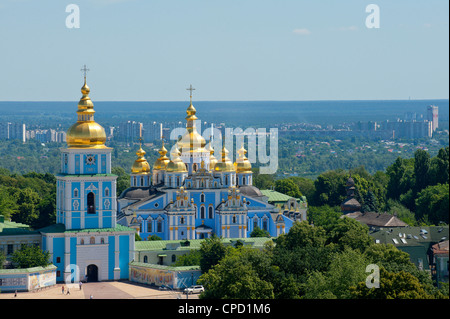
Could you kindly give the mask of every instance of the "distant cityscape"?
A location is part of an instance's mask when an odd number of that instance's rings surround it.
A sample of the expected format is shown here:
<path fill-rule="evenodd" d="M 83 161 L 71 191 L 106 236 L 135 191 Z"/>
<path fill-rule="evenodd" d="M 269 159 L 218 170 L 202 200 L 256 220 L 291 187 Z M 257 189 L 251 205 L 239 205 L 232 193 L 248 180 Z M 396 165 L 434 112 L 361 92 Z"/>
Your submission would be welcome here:
<path fill-rule="evenodd" d="M 434 133 L 438 127 L 439 117 L 438 106 L 430 105 L 426 109 L 426 113 L 422 114 L 414 112 L 408 112 L 404 114 L 403 118 L 398 118 L 393 121 L 388 120 L 380 121 L 369 121 L 365 122 L 359 121 L 355 123 L 338 125 L 330 125 L 323 127 L 317 124 L 307 123 L 285 124 L 275 124 L 274 126 L 278 128 L 280 135 L 285 135 L 303 133 L 307 132 L 312 135 L 340 137 L 362 136 L 371 139 L 382 139 L 386 140 L 432 138 Z M 125 121 L 115 126 L 110 126 L 106 132 L 108 140 L 112 140 L 120 142 L 131 143 L 138 142 L 141 130 L 143 140 L 148 142 L 160 140 L 164 137 L 168 138 L 172 130 L 181 126 L 181 122 L 151 122 Z M 18 140 L 25 142 L 28 140 L 35 139 L 43 143 L 54 142 L 66 142 L 66 132 L 53 129 L 34 129 L 26 130 L 26 123 L 8 122 L 0 122 L 0 140 Z M 223 134 L 225 133 L 225 124 L 221 123 L 217 124 L 204 122 L 207 126 L 212 125 Z"/>

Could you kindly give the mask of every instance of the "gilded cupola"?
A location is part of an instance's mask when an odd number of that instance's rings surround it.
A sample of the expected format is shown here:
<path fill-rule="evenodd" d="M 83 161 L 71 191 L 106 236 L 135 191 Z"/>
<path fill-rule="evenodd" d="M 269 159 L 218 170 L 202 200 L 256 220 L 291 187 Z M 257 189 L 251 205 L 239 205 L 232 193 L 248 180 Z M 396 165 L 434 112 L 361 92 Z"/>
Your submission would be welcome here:
<path fill-rule="evenodd" d="M 132 174 L 149 174 L 150 172 L 150 167 L 148 162 L 145 157 L 146 152 L 143 150 L 141 146 L 140 147 L 136 153 L 138 157 L 133 164 L 131 170 Z"/>
<path fill-rule="evenodd" d="M 178 145 L 179 149 L 183 152 L 208 152 L 204 148 L 206 144 L 205 139 L 198 133 L 195 122 L 199 119 L 196 116 L 196 110 L 192 103 L 192 90 L 196 90 L 191 87 L 187 90 L 191 90 L 190 104 L 186 111 L 187 115 L 185 119 L 187 120 L 186 130 L 187 130 L 185 134 L 178 140 Z"/>
<path fill-rule="evenodd" d="M 154 164 L 153 169 L 158 170 L 166 170 L 168 163 L 169 165 L 170 160 L 166 155 L 168 151 L 167 150 L 164 145 L 164 140 L 162 144 L 162 145 L 158 152 L 160 155 L 160 157 L 156 160 Z"/>
<path fill-rule="evenodd" d="M 167 167 L 166 171 L 169 172 L 187 172 L 186 166 L 184 162 L 182 161 L 180 157 L 181 153 L 176 143 L 171 153 L 172 159 L 167 165 Z"/>
<path fill-rule="evenodd" d="M 229 152 L 224 145 L 221 152 L 221 161 L 219 161 L 215 164 L 214 171 L 217 172 L 230 172 L 235 171 L 235 168 L 232 161 L 231 161 L 228 156 Z"/>
<path fill-rule="evenodd" d="M 77 116 L 78 118 L 77 122 L 68 129 L 66 137 L 67 144 L 69 148 L 107 148 L 104 144 L 106 141 L 106 136 L 104 128 L 94 121 L 94 106 L 89 96 L 90 89 L 86 82 L 86 74 L 84 80 L 84 84 L 81 90 L 82 96 L 78 104 Z"/>
<path fill-rule="evenodd" d="M 238 173 L 252 173 L 251 167 L 251 163 L 250 162 L 246 156 L 247 151 L 242 144 L 242 147 L 238 150 L 238 154 L 239 156 L 235 164 L 237 174 Z"/>

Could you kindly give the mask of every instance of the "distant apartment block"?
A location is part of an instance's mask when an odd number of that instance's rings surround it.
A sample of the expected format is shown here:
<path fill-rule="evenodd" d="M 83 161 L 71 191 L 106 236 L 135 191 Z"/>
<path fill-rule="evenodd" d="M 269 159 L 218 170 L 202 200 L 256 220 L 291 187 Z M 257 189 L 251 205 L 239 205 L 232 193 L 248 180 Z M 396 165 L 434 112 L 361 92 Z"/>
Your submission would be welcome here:
<path fill-rule="evenodd" d="M 357 122 L 354 129 L 372 137 L 382 137 L 392 139 L 397 139 L 399 138 L 408 139 L 431 138 L 438 125 L 438 106 L 428 106 L 426 117 L 424 115 L 413 112 L 406 112 L 403 120 L 399 119 L 392 121 L 387 120 L 379 122 Z"/>
<path fill-rule="evenodd" d="M 66 132 L 62 131 L 57 131 L 53 129 L 37 129 L 35 130 L 27 130 L 26 133 L 26 138 L 29 139 L 35 139 L 41 142 L 41 143 L 56 142 L 61 143 L 66 142 Z"/>
<path fill-rule="evenodd" d="M 0 123 L 0 140 L 11 140 L 15 139 L 20 140 L 23 142 L 27 141 L 26 140 L 26 125 L 22 123 L 20 123 L 2 122 L 4 123 Z"/>
<path fill-rule="evenodd" d="M 435 131 L 438 127 L 438 119 L 439 121 L 438 112 L 438 106 L 431 105 L 427 107 L 427 120 L 432 123 L 432 131 L 435 132 Z"/>

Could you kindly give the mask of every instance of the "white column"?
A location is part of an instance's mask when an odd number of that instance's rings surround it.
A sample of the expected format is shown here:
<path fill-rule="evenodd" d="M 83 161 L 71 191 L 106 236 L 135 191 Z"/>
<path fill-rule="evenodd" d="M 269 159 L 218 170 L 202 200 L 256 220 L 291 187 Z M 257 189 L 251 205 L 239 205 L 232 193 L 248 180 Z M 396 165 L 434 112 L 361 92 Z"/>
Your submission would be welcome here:
<path fill-rule="evenodd" d="M 115 235 L 114 238 L 115 242 L 114 261 L 114 280 L 119 280 L 120 278 L 120 267 L 119 252 L 120 254 L 119 247 L 119 235 Z"/>

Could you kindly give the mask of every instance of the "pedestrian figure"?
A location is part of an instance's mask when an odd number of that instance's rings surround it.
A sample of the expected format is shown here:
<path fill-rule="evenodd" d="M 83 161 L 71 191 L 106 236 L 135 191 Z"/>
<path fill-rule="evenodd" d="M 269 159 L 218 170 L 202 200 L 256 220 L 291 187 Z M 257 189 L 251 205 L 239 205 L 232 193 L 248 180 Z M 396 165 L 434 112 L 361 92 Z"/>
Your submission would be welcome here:
<path fill-rule="evenodd" d="M 62 288 L 62 294 L 64 294 L 64 286 L 63 284 L 61 290 Z"/>
<path fill-rule="evenodd" d="M 93 295 L 90 295 L 90 299 L 93 299 Z"/>
<path fill-rule="evenodd" d="M 14 297 L 17 297 L 17 290 L 15 290 L 15 294 Z"/>
<path fill-rule="evenodd" d="M 67 290 L 67 295 L 70 295 L 70 292 L 68 287 Z"/>
<path fill-rule="evenodd" d="M 82 282 L 80 280 L 79 284 L 79 288 L 81 291 L 82 287 Z"/>

